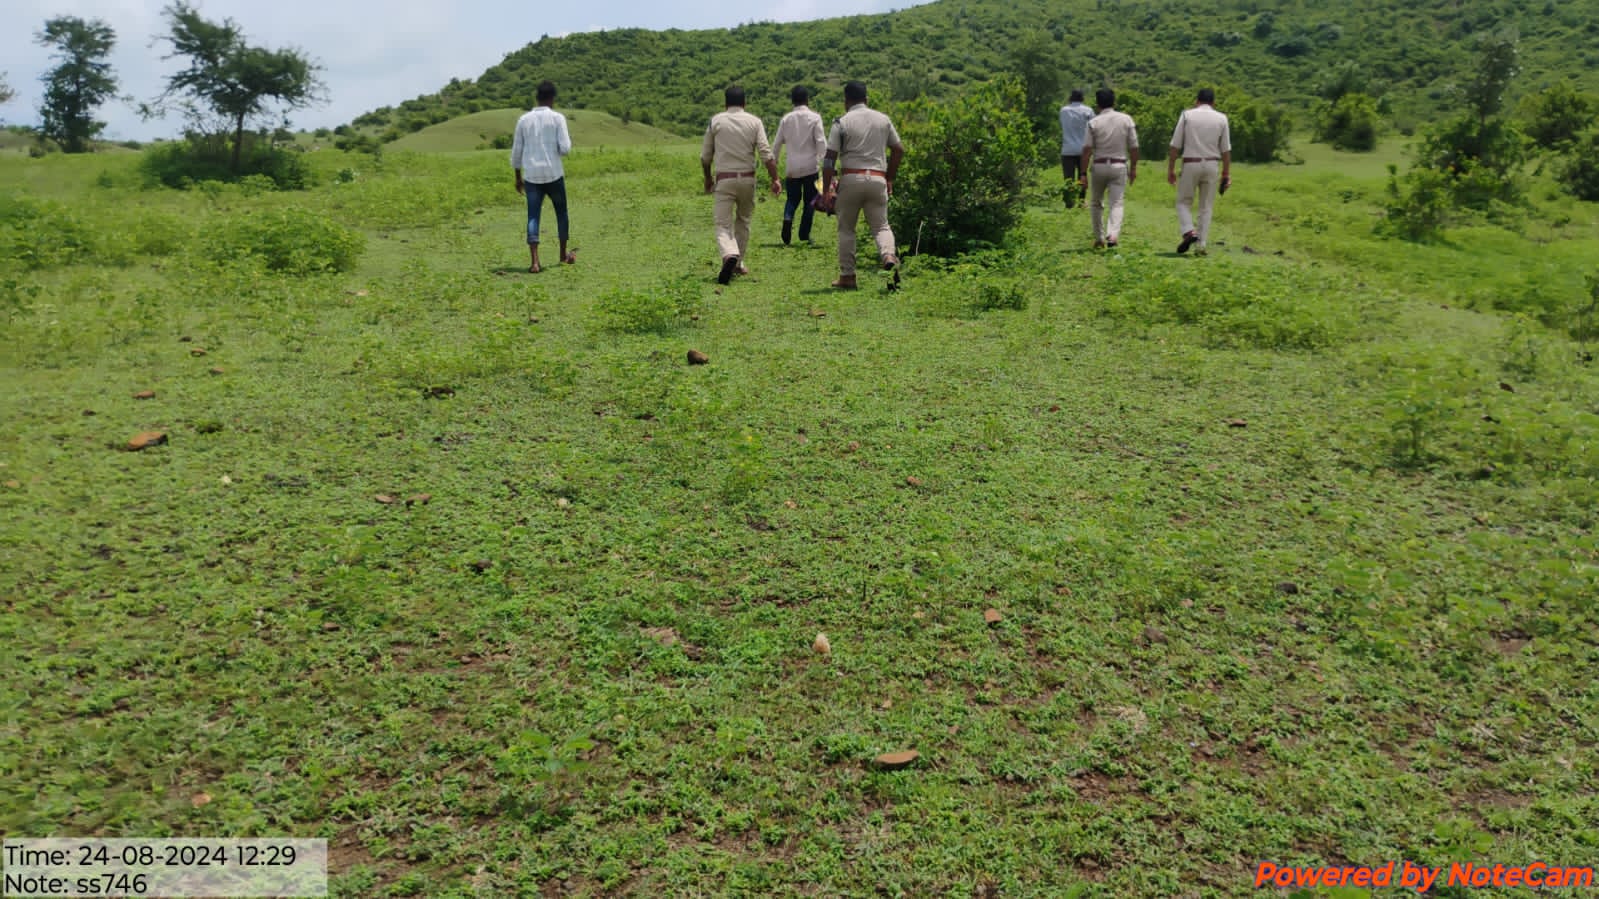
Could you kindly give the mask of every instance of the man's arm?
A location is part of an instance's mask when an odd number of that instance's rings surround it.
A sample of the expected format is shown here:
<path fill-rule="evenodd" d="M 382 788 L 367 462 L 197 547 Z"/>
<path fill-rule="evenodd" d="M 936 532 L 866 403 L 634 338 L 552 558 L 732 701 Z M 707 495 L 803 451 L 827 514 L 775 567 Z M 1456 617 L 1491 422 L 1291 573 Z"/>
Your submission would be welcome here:
<path fill-rule="evenodd" d="M 714 182 L 712 174 L 712 163 L 714 151 L 714 118 L 712 124 L 708 128 L 702 145 L 701 160 L 704 177 L 704 190 L 707 194 L 714 190 Z"/>
<path fill-rule="evenodd" d="M 559 155 L 563 157 L 569 155 L 572 148 L 572 144 L 566 120 L 563 114 L 558 120 L 557 148 Z"/>
<path fill-rule="evenodd" d="M 521 165 L 521 157 L 524 142 L 522 130 L 519 122 L 513 133 L 513 143 L 510 154 L 510 163 L 514 170 L 514 182 L 516 191 L 521 194 L 524 188 Z"/>
<path fill-rule="evenodd" d="M 1137 146 L 1133 144 L 1128 151 L 1128 181 L 1130 185 L 1136 179 L 1137 167 L 1139 160 L 1139 150 Z"/>
<path fill-rule="evenodd" d="M 1221 185 L 1230 185 L 1231 151 L 1229 150 L 1222 153 Z"/>
<path fill-rule="evenodd" d="M 814 146 L 815 152 L 815 157 L 819 164 L 826 150 L 826 137 L 822 125 L 822 121 L 820 116 L 816 116 L 811 122 L 812 130 L 811 140 Z"/>
<path fill-rule="evenodd" d="M 835 169 L 838 151 L 831 149 L 827 149 L 823 158 L 821 169 L 823 184 L 823 194 L 831 197 L 834 191 Z"/>
<path fill-rule="evenodd" d="M 1167 179 L 1169 184 L 1175 184 L 1177 179 L 1175 169 L 1175 164 L 1181 150 L 1175 146 L 1168 147 Z"/>
<path fill-rule="evenodd" d="M 892 195 L 894 182 L 898 168 L 904 156 L 905 152 L 903 144 L 890 147 L 887 163 L 886 178 L 888 193 Z"/>

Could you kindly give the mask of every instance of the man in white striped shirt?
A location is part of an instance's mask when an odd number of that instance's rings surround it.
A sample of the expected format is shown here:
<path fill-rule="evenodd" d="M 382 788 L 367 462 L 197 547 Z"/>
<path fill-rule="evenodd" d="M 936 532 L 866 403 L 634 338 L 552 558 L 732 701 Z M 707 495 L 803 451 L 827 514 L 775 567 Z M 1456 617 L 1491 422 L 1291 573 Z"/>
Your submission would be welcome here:
<path fill-rule="evenodd" d="M 816 184 L 819 174 L 820 161 L 825 151 L 825 136 L 820 115 L 808 107 L 809 91 L 803 86 L 795 86 L 789 96 L 795 108 L 784 116 L 777 130 L 772 148 L 774 155 L 780 153 L 785 144 L 789 147 L 785 165 L 785 185 L 787 193 L 783 216 L 781 238 L 784 245 L 791 243 L 793 219 L 796 209 L 802 209 L 798 238 L 803 242 L 809 241 L 815 209 L 812 205 L 818 193 Z"/>
<path fill-rule="evenodd" d="M 556 213 L 561 263 L 575 264 L 575 252 L 568 252 L 569 224 L 562 158 L 572 150 L 565 116 L 553 109 L 556 92 L 555 85 L 546 79 L 536 89 L 537 106 L 519 119 L 515 129 L 510 161 L 515 171 L 515 189 L 527 199 L 527 241 L 530 252 L 530 273 L 541 272 L 539 254 L 540 220 L 544 197 L 548 196 Z"/>

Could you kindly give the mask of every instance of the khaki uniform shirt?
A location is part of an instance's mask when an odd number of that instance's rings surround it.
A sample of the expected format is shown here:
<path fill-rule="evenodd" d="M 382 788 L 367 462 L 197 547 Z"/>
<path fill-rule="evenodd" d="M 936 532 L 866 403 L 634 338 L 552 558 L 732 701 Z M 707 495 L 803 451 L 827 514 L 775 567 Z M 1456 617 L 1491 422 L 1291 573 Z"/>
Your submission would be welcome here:
<path fill-rule="evenodd" d="M 843 169 L 868 169 L 887 171 L 887 147 L 900 148 L 902 144 L 896 129 L 888 116 L 861 103 L 853 107 L 833 123 L 827 141 L 827 149 L 836 152 L 841 175 Z"/>
<path fill-rule="evenodd" d="M 1088 124 L 1087 134 L 1083 148 L 1084 152 L 1091 152 L 1095 162 L 1112 159 L 1129 160 L 1131 151 L 1139 147 L 1134 120 L 1126 114 L 1112 108 L 1100 111 Z"/>
<path fill-rule="evenodd" d="M 735 173 L 754 172 L 757 168 L 757 156 L 762 162 L 775 160 L 761 120 L 740 107 L 732 107 L 712 117 L 704 139 L 701 155 L 702 163 L 713 163 L 716 173 Z"/>
<path fill-rule="evenodd" d="M 1229 125 L 1227 117 L 1206 103 L 1186 110 L 1181 116 L 1172 136 L 1170 146 L 1178 150 L 1181 157 L 1188 158 L 1217 159 L 1231 150 Z"/>

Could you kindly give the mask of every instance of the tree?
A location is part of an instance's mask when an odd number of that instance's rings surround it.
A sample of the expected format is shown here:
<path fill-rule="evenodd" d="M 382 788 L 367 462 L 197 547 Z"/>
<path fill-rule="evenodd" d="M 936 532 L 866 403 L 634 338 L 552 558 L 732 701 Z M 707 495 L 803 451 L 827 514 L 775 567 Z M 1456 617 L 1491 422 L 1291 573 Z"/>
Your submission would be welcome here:
<path fill-rule="evenodd" d="M 172 43 L 173 53 L 163 58 L 186 57 L 189 67 L 169 77 L 166 89 L 154 105 L 158 109 L 175 95 L 186 95 L 191 104 L 204 106 L 232 125 L 232 171 L 238 174 L 247 120 L 264 113 L 272 102 L 289 109 L 304 107 L 322 100 L 323 85 L 317 74 L 322 68 L 296 49 L 271 50 L 246 44 L 242 31 L 230 18 L 218 23 L 206 20 L 186 0 L 179 0 L 163 9 L 171 32 L 166 38 Z"/>
<path fill-rule="evenodd" d="M 1326 142 L 1338 149 L 1365 152 L 1375 149 L 1380 117 L 1378 102 L 1373 98 L 1362 93 L 1354 92 L 1343 94 L 1320 111 L 1316 124 L 1315 140 Z"/>
<path fill-rule="evenodd" d="M 1477 118 L 1479 123 L 1484 125 L 1503 109 L 1504 97 L 1510 83 L 1519 71 L 1519 38 L 1514 29 L 1507 28 L 1497 32 L 1483 34 L 1477 38 L 1478 60 L 1469 79 L 1461 89 L 1468 107 Z"/>
<path fill-rule="evenodd" d="M 0 73 L 0 104 L 8 102 L 15 96 L 14 92 L 9 86 L 5 73 Z"/>
<path fill-rule="evenodd" d="M 106 125 L 93 119 L 94 109 L 115 96 L 117 82 L 106 59 L 115 42 L 114 30 L 102 20 L 86 20 L 73 16 L 62 16 L 47 20 L 43 30 L 36 35 L 36 43 L 57 49 L 53 56 L 60 63 L 41 77 L 45 89 L 40 108 L 42 136 L 56 140 L 68 154 L 91 150 L 91 141 Z"/>
<path fill-rule="evenodd" d="M 1038 134 L 1048 134 L 1059 125 L 1056 113 L 1062 101 L 1061 93 L 1063 78 L 1057 58 L 1056 42 L 1050 33 L 1033 29 L 1017 43 L 1010 65 L 1021 85 L 1025 96 L 1024 110 Z"/>

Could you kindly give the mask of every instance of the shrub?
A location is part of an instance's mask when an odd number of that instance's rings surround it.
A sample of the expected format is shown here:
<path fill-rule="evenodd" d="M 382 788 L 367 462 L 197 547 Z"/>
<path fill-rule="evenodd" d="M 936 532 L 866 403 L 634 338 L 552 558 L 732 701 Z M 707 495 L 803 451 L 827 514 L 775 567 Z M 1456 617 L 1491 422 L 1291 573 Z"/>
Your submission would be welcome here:
<path fill-rule="evenodd" d="M 262 212 L 230 221 L 206 242 L 206 252 L 213 259 L 224 261 L 251 256 L 259 258 L 267 269 L 292 274 L 350 271 L 366 246 L 362 235 L 308 211 L 294 207 Z"/>
<path fill-rule="evenodd" d="M 1001 244 L 1021 218 L 1023 191 L 1037 153 L 1020 86 L 1011 80 L 987 84 L 965 97 L 936 104 L 921 99 L 904 105 L 896 111 L 896 125 L 907 148 L 890 208 L 897 238 L 912 245 L 913 250 L 946 256 Z"/>
<path fill-rule="evenodd" d="M 203 181 L 232 182 L 255 176 L 265 176 L 279 190 L 306 189 L 314 183 L 314 174 L 298 148 L 275 148 L 262 135 L 246 135 L 247 145 L 241 156 L 238 172 L 232 170 L 231 145 L 228 135 L 210 136 L 191 134 L 181 140 L 158 144 L 145 151 L 139 165 L 149 184 L 184 189 Z"/>
<path fill-rule="evenodd" d="M 1453 208 L 1449 178 L 1443 173 L 1423 168 L 1415 168 L 1401 178 L 1395 165 L 1389 165 L 1388 196 L 1384 217 L 1377 227 L 1378 233 L 1391 237 L 1418 242 L 1432 240 L 1439 236 Z"/>
<path fill-rule="evenodd" d="M 1599 108 L 1599 101 L 1590 95 L 1578 91 L 1563 80 L 1529 99 L 1524 105 L 1523 117 L 1526 122 L 1526 134 L 1538 148 L 1559 149 L 1575 143 L 1580 133 L 1592 123 Z"/>
<path fill-rule="evenodd" d="M 1588 132 L 1567 157 L 1558 172 L 1558 178 L 1567 192 L 1584 201 L 1599 201 L 1599 154 L 1599 130 Z"/>
<path fill-rule="evenodd" d="M 1316 140 L 1328 143 L 1338 149 L 1366 152 L 1375 149 L 1380 117 L 1377 101 L 1368 95 L 1360 93 L 1347 93 L 1330 103 L 1321 111 L 1316 124 Z"/>

